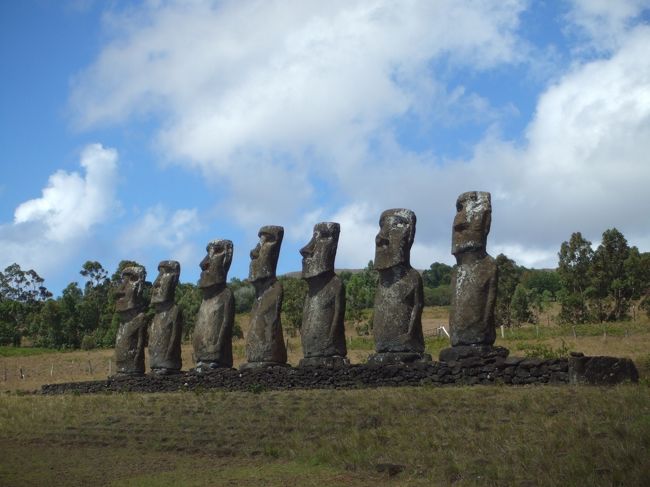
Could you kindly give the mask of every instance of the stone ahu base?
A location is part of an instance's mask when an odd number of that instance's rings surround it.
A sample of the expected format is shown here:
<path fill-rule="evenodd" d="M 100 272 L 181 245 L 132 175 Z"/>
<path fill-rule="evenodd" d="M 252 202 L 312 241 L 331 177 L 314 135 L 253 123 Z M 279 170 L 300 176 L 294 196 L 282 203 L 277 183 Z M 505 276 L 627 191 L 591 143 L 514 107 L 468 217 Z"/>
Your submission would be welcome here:
<path fill-rule="evenodd" d="M 399 352 L 384 352 L 370 355 L 367 360 L 367 365 L 386 365 L 407 364 L 421 362 L 432 362 L 432 356 L 427 353 Z"/>
<path fill-rule="evenodd" d="M 337 356 L 329 356 L 327 357 L 310 357 L 301 359 L 299 363 L 299 367 L 325 367 L 329 368 L 336 367 L 345 367 L 350 365 L 350 361 L 347 357 Z"/>
<path fill-rule="evenodd" d="M 409 386 L 443 386 L 489 384 L 523 385 L 528 384 L 609 384 L 638 381 L 638 373 L 632 360 L 612 357 L 584 357 L 577 354 L 569 358 L 544 360 L 531 358 L 494 356 L 481 360 L 474 358 L 445 362 L 414 362 L 405 364 L 381 365 L 356 364 L 344 367 L 283 367 L 275 366 L 242 369 L 220 368 L 199 373 L 191 371 L 169 376 L 158 376 L 154 375 L 114 377 L 104 381 L 96 381 L 43 385 L 41 394 L 132 392 L 169 392 L 216 389 L 220 390 L 258 392 L 267 390 L 322 389 L 350 389 Z"/>
<path fill-rule="evenodd" d="M 471 346 L 458 346 L 442 349 L 439 355 L 439 360 L 443 362 L 452 362 L 456 361 L 465 362 L 472 360 L 476 361 L 493 360 L 499 358 L 507 358 L 509 354 L 509 350 L 503 347 L 498 346 L 480 345 L 473 345 Z"/>
<path fill-rule="evenodd" d="M 262 369 L 273 367 L 284 367 L 282 368 L 290 367 L 290 365 L 286 363 L 274 362 L 249 362 L 241 365 L 239 370 L 245 371 L 243 370 Z"/>
<path fill-rule="evenodd" d="M 204 373 L 219 369 L 223 369 L 226 368 L 230 369 L 232 367 L 225 365 L 218 362 L 198 362 L 196 366 L 192 371 L 199 373 Z"/>

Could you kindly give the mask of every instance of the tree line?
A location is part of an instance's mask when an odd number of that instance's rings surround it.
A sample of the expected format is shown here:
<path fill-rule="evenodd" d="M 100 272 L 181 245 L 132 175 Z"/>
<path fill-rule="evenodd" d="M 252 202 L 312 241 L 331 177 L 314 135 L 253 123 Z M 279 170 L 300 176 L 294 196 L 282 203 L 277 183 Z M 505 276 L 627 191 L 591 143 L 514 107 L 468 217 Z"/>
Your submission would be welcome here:
<path fill-rule="evenodd" d="M 508 327 L 539 321 L 541 314 L 554 302 L 559 303 L 558 322 L 571 324 L 623 320 L 640 308 L 650 316 L 650 252 L 640 253 L 636 247 L 630 247 L 621 232 L 614 228 L 605 231 L 596 250 L 578 231 L 560 246 L 557 269 L 527 269 L 501 253 L 495 258 L 499 274 L 495 314 L 496 324 Z M 111 276 L 98 261 L 86 261 L 79 272 L 85 281 L 82 288 L 77 282 L 70 283 L 56 299 L 45 287 L 43 279 L 33 270 L 22 270 L 18 264 L 9 265 L 0 275 L 0 345 L 20 345 L 26 337 L 34 346 L 53 348 L 88 348 L 114 346 L 118 323 L 114 310 L 114 290 L 124 268 L 139 263 L 124 260 Z M 378 278 L 371 261 L 359 272 L 342 271 L 340 277 L 346 285 L 346 320 L 352 322 L 359 333 L 369 333 L 372 321 L 371 315 Z M 443 263 L 435 262 L 422 272 L 425 306 L 448 306 L 451 300 L 451 275 L 453 267 Z M 301 325 L 303 304 L 308 285 L 300 278 L 282 276 L 284 289 L 283 324 L 290 335 L 296 335 Z M 202 298 L 201 290 L 193 283 L 178 283 L 175 298 L 185 317 L 185 339 L 191 335 Z M 234 294 L 237 314 L 250 311 L 254 298 L 254 287 L 244 279 L 232 278 L 229 283 Z M 237 323 L 233 334 L 242 337 L 241 329 Z M 150 292 L 151 282 L 146 281 L 145 299 Z"/>

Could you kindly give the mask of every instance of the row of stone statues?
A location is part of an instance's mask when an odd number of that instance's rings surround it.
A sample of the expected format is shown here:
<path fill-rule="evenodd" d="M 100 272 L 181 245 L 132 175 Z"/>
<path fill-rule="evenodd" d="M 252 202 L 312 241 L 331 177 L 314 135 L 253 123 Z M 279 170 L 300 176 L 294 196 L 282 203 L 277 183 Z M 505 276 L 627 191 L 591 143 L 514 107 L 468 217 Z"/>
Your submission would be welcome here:
<path fill-rule="evenodd" d="M 370 364 L 390 364 L 432 360 L 425 350 L 421 319 L 423 304 L 423 285 L 420 273 L 410 265 L 410 252 L 416 232 L 416 213 L 407 209 L 389 209 L 381 214 L 374 262 L 379 278 L 374 304 L 373 331 L 376 352 L 367 359 Z M 452 275 L 452 304 L 450 314 L 451 348 L 443 351 L 440 356 L 453 356 L 456 351 L 486 353 L 495 341 L 494 312 L 497 281 L 496 262 L 485 251 L 491 220 L 490 194 L 486 192 L 469 192 L 459 195 L 452 233 L 452 252 L 458 261 Z M 121 319 L 116 342 L 116 360 L 119 374 L 144 374 L 144 348 L 148 340 L 150 364 L 153 374 L 169 374 L 181 371 L 182 313 L 173 300 L 181 266 L 173 260 L 159 263 L 159 274 L 154 283 L 151 299 L 155 314 L 149 326 L 142 297 L 145 275 L 143 267 L 129 267 L 123 270 L 115 307 Z M 302 257 L 302 277 L 309 285 L 304 304 L 301 339 L 304 356 L 299 366 L 342 366 L 348 364 L 344 325 L 345 305 L 345 286 L 333 269 L 340 231 L 339 223 L 323 222 L 315 225 L 312 240 L 300 250 Z M 249 280 L 256 290 L 245 345 L 247 361 L 241 369 L 271 366 L 286 366 L 287 354 L 281 325 L 282 283 L 276 279 L 276 268 L 284 233 L 281 226 L 265 226 L 259 229 L 259 242 L 250 254 Z M 207 254 L 200 264 L 201 273 L 198 285 L 203 295 L 192 338 L 196 367 L 199 372 L 233 365 L 232 338 L 235 305 L 233 294 L 226 284 L 233 253 L 231 240 L 214 240 L 207 245 Z"/>

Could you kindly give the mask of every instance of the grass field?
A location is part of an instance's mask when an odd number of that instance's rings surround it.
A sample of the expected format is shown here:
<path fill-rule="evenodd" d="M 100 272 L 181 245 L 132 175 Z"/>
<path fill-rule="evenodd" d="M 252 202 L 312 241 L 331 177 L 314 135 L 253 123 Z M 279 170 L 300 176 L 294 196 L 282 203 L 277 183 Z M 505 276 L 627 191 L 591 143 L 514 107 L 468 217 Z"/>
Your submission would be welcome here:
<path fill-rule="evenodd" d="M 650 485 L 650 476 L 650 338 L 650 322 L 645 321 L 563 328 L 556 326 L 528 326 L 499 333 L 498 343 L 510 349 L 513 356 L 537 351 L 577 350 L 590 354 L 632 357 L 640 371 L 642 384 L 605 388 L 558 386 L 516 387 L 390 388 L 353 391 L 308 391 L 245 393 L 198 392 L 159 394 L 70 395 L 57 397 L 25 394 L 45 383 L 106 378 L 112 354 L 110 350 L 55 352 L 48 350 L 0 348 L 0 400 L 0 485 L 248 485 L 252 486 L 501 485 Z M 445 308 L 426 309 L 423 319 L 428 351 L 436 355 L 449 341 L 434 336 L 435 329 L 447 321 Z M 362 362 L 372 351 L 372 338 L 348 336 L 352 362 Z M 289 361 L 294 364 L 300 359 L 299 338 L 289 338 Z M 243 341 L 235 342 L 236 363 L 243 362 Z M 192 366 L 191 347 L 184 346 L 185 367 Z"/>

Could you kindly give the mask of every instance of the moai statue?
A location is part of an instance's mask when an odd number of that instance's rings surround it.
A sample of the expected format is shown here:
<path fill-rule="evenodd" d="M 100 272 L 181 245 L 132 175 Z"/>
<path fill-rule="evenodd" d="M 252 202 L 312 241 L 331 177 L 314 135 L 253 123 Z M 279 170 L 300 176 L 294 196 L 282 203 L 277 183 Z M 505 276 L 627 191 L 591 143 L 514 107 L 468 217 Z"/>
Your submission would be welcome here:
<path fill-rule="evenodd" d="M 234 324 L 235 306 L 233 292 L 226 286 L 227 276 L 232 261 L 233 249 L 233 243 L 229 240 L 214 240 L 208 244 L 206 248 L 207 254 L 200 264 L 202 270 L 198 285 L 202 291 L 203 297 L 197 317 L 193 335 L 193 346 L 196 363 L 196 371 L 201 372 L 211 369 L 222 368 L 231 368 L 233 364 L 232 345 L 232 333 Z"/>
<path fill-rule="evenodd" d="M 246 351 L 247 363 L 242 365 L 241 369 L 281 365 L 286 367 L 287 355 L 281 324 L 281 311 L 283 296 L 283 287 L 276 277 L 276 268 L 284 232 L 283 226 L 262 226 L 259 231 L 259 244 L 250 252 L 251 260 L 249 274 L 249 280 L 255 288 L 255 296 L 250 315 L 250 325 L 246 340 Z"/>
<path fill-rule="evenodd" d="M 301 338 L 304 357 L 300 362 L 299 366 L 339 366 L 348 364 L 344 325 L 345 305 L 345 288 L 343 283 L 334 271 L 334 264 L 340 231 L 340 224 L 324 222 L 315 225 L 312 240 L 300 250 L 302 257 L 302 277 L 308 284 L 308 293 L 305 299 L 301 332 Z"/>
<path fill-rule="evenodd" d="M 423 352 L 425 348 L 421 320 L 423 305 L 423 285 L 421 276 L 410 264 L 410 250 L 414 241 L 416 226 L 416 217 L 413 211 L 406 209 L 391 209 L 383 212 L 380 218 L 380 230 L 376 238 L 376 249 L 374 267 L 378 272 L 379 280 L 374 303 L 373 326 L 376 354 L 370 356 L 368 360 L 369 364 L 389 364 L 431 360 L 431 356 Z"/>
<path fill-rule="evenodd" d="M 145 373 L 144 353 L 147 342 L 147 320 L 145 312 L 146 304 L 143 299 L 143 295 L 146 273 L 144 267 L 138 266 L 125 267 L 121 274 L 121 281 L 117 288 L 115 295 L 116 299 L 115 309 L 119 316 L 119 327 L 117 332 L 115 348 L 115 358 L 117 370 L 117 375 L 141 375 Z"/>
<path fill-rule="evenodd" d="M 155 314 L 149 329 L 149 365 L 153 373 L 159 375 L 169 375 L 179 373 L 182 367 L 181 348 L 181 343 L 183 328 L 183 318 L 181 309 L 174 301 L 176 287 L 178 283 L 180 274 L 180 264 L 176 261 L 166 260 L 160 262 L 158 266 L 159 273 L 153 284 L 151 302 L 155 309 Z"/>
<path fill-rule="evenodd" d="M 452 295 L 449 321 L 452 348 L 441 350 L 440 361 L 452 361 L 474 356 L 507 356 L 507 349 L 500 347 L 492 347 L 496 337 L 494 315 L 497 290 L 497 268 L 495 260 L 486 253 L 487 238 L 491 224 L 491 196 L 489 192 L 472 191 L 461 194 L 457 199 L 456 206 L 457 213 L 454 219 L 452 233 L 452 254 L 457 258 L 457 264 L 452 272 Z"/>

